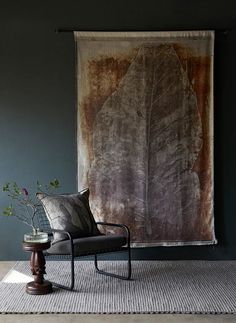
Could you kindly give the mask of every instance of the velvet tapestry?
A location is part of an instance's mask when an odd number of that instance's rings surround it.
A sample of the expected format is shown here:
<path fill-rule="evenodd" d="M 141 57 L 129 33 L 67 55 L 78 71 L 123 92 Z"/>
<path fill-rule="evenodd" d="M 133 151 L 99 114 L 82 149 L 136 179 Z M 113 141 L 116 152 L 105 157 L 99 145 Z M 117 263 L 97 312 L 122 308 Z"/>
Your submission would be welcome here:
<path fill-rule="evenodd" d="M 216 243 L 214 228 L 213 197 L 213 80 L 214 31 L 182 31 L 180 32 L 74 32 L 76 47 L 77 101 L 77 145 L 78 167 L 78 189 L 90 188 L 90 205 L 95 218 L 102 221 L 126 224 L 130 227 L 133 246 L 211 244 Z"/>

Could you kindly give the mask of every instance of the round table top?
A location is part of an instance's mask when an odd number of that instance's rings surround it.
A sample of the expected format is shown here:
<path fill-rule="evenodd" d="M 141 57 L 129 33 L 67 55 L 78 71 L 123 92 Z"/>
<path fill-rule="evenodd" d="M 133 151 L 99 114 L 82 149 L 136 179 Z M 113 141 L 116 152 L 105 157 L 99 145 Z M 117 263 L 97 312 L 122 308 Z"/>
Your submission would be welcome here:
<path fill-rule="evenodd" d="M 23 241 L 22 246 L 23 244 L 23 249 L 27 251 L 40 251 L 45 250 L 50 248 L 51 244 L 51 242 L 49 241 L 42 243 L 33 242 L 29 242 Z"/>

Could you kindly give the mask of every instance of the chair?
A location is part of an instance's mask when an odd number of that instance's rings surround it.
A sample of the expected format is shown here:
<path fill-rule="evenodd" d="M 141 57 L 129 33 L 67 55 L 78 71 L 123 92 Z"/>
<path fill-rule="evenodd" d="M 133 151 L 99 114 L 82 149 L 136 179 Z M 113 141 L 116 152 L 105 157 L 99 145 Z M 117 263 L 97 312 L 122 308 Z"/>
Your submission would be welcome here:
<path fill-rule="evenodd" d="M 73 290 L 75 279 L 74 262 L 76 257 L 88 256 L 89 255 L 94 255 L 94 260 L 95 270 L 100 274 L 109 276 L 125 280 L 129 280 L 131 277 L 131 260 L 130 237 L 130 233 L 129 229 L 126 225 L 120 224 L 101 222 L 96 222 L 96 226 L 108 226 L 120 228 L 123 230 L 124 234 L 110 234 L 108 235 L 100 233 L 95 235 L 84 237 L 74 238 L 72 233 L 62 230 L 52 229 L 48 220 L 45 214 L 41 213 L 39 220 L 40 229 L 45 232 L 48 232 L 49 236 L 52 237 L 54 233 L 62 233 L 67 236 L 67 240 L 60 241 L 53 244 L 45 253 L 45 257 L 54 256 L 65 256 L 69 257 L 71 270 L 70 285 L 66 286 L 53 282 L 52 283 L 54 286 L 68 290 Z M 98 255 L 101 254 L 115 252 L 119 252 L 122 251 L 127 251 L 127 274 L 125 276 L 100 270 L 98 264 Z"/>

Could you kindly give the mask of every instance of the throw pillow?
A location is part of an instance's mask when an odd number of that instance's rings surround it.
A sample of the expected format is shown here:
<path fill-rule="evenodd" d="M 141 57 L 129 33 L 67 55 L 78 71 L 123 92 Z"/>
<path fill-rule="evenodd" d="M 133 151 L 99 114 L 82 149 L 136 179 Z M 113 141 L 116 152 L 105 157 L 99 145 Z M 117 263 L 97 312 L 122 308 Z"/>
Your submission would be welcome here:
<path fill-rule="evenodd" d="M 74 239 L 75 238 L 86 237 L 100 234 L 89 206 L 89 189 L 87 189 L 75 194 L 52 195 L 41 193 L 37 193 L 36 195 L 41 202 L 52 229 L 57 229 L 66 231 L 70 233 Z M 68 239 L 68 235 L 61 233 L 54 233 L 53 243 Z"/>

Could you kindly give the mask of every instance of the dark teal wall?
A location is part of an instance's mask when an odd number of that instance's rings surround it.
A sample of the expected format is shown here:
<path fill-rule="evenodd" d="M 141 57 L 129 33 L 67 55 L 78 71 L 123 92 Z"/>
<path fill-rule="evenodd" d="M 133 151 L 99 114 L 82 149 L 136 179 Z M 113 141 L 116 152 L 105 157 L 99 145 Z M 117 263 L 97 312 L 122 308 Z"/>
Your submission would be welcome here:
<path fill-rule="evenodd" d="M 236 259 L 236 132 L 235 128 L 236 110 L 235 98 L 236 86 L 235 78 L 236 72 L 236 2 L 232 0 L 225 1 L 207 0 L 125 0 L 100 0 L 34 1 L 36 0 L 6 1 L 0 0 L 0 185 L 7 181 L 16 181 L 29 188 L 39 179 L 43 183 L 54 177 L 60 178 L 65 192 L 76 191 L 75 91 L 74 62 L 74 46 L 72 34 L 57 34 L 53 31 L 58 27 L 77 28 L 83 30 L 182 30 L 207 28 L 232 29 L 227 36 L 217 36 L 215 67 L 215 201 L 216 233 L 220 245 L 214 246 L 136 249 L 133 254 L 137 258 L 150 259 Z M 22 237 L 27 228 L 16 220 L 0 217 L 0 260 L 24 259 L 28 257 L 21 249 Z M 5 196 L 0 192 L 0 210 L 7 202 Z"/>

